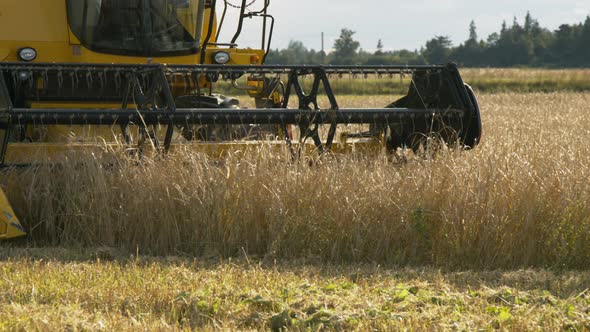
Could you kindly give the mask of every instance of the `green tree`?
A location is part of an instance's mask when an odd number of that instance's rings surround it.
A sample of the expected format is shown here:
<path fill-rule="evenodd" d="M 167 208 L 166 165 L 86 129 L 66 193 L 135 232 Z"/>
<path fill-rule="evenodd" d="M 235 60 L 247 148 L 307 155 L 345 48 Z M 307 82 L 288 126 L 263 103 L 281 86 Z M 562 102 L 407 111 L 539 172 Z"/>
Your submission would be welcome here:
<path fill-rule="evenodd" d="M 332 64 L 353 64 L 358 50 L 361 44 L 353 38 L 355 32 L 351 30 L 345 28 L 341 30 L 340 37 L 335 41 L 334 48 Z"/>
<path fill-rule="evenodd" d="M 452 50 L 451 60 L 457 62 L 462 65 L 469 66 L 475 66 L 481 61 L 484 48 L 486 44 L 481 44 L 478 40 L 477 30 L 475 22 L 472 20 L 469 26 L 469 38 L 465 42 L 458 47 Z"/>
<path fill-rule="evenodd" d="M 376 49 L 375 55 L 380 56 L 378 55 L 383 55 L 383 47 L 384 47 L 381 39 L 379 39 L 378 42 L 377 47 L 377 51 Z"/>
<path fill-rule="evenodd" d="M 318 63 L 318 53 L 313 50 L 308 50 L 305 46 L 301 41 L 296 41 L 292 40 L 286 49 L 273 51 L 270 52 L 266 62 L 269 64 L 313 64 Z"/>
<path fill-rule="evenodd" d="M 452 42 L 448 36 L 437 36 L 426 43 L 425 48 L 422 53 L 427 62 L 431 64 L 436 64 L 448 62 L 450 57 L 451 53 Z"/>
<path fill-rule="evenodd" d="M 578 65 L 582 66 L 586 66 L 590 65 L 590 16 L 587 17 L 584 23 L 581 27 L 580 35 L 579 36 L 577 45 L 578 55 Z"/>
<path fill-rule="evenodd" d="M 534 46 L 530 37 L 519 23 L 516 17 L 514 18 L 512 26 L 508 28 L 504 23 L 497 43 L 489 51 L 489 58 L 493 59 L 491 65 L 504 67 L 514 65 L 527 65 L 532 64 L 534 56 Z"/>
<path fill-rule="evenodd" d="M 584 22 L 576 24 L 564 24 L 554 31 L 543 28 L 531 14 L 527 13 L 522 26 L 515 17 L 511 27 L 503 22 L 500 31 L 491 34 L 483 40 L 479 40 L 475 21 L 469 23 L 469 38 L 457 47 L 453 47 L 449 38 L 444 36 L 438 36 L 428 41 L 420 51 L 384 51 L 382 40 L 378 41 L 376 51 L 372 54 L 362 50 L 358 41 L 354 40 L 354 32 L 344 28 L 334 46 L 335 51 L 328 55 L 308 49 L 300 41 L 292 41 L 285 50 L 271 50 L 266 63 L 283 64 L 311 64 L 322 63 L 345 64 L 372 64 L 376 65 L 440 63 L 453 61 L 465 66 L 497 66 L 501 67 L 522 66 L 552 66 L 571 67 L 590 66 L 590 15 Z"/>
<path fill-rule="evenodd" d="M 476 22 L 472 20 L 470 23 L 469 30 L 469 37 L 468 42 L 477 43 L 478 39 L 477 28 L 475 23 Z"/>
<path fill-rule="evenodd" d="M 287 58 L 289 63 L 298 64 L 304 64 L 309 62 L 308 55 L 308 50 L 301 41 L 290 41 L 288 48 L 284 52 L 285 57 Z"/>
<path fill-rule="evenodd" d="M 576 62 L 577 52 L 576 45 L 579 29 L 576 25 L 572 26 L 567 24 L 562 24 L 554 34 L 554 40 L 549 49 L 546 59 L 549 62 L 553 64 L 562 65 L 572 64 Z"/>
<path fill-rule="evenodd" d="M 536 20 L 533 19 L 530 13 L 530 12 L 527 11 L 527 13 L 525 17 L 524 29 L 525 33 L 530 34 L 532 31 L 533 27 L 535 24 Z"/>

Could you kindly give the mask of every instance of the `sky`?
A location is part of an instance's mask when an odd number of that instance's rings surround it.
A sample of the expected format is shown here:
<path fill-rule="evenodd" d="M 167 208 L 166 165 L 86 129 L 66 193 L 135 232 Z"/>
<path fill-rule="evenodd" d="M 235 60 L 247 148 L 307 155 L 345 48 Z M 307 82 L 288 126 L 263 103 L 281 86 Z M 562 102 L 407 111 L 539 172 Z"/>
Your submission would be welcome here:
<path fill-rule="evenodd" d="M 408 1 L 386 0 L 271 0 L 269 12 L 276 18 L 273 48 L 286 48 L 291 40 L 301 41 L 310 49 L 321 50 L 321 32 L 325 33 L 326 50 L 330 49 L 344 27 L 356 32 L 355 39 L 361 42 L 361 48 L 373 52 L 380 38 L 386 50 L 409 49 L 419 49 L 428 40 L 437 35 L 449 36 L 456 46 L 468 38 L 469 22 L 475 21 L 480 39 L 486 39 L 489 34 L 499 31 L 504 19 L 510 26 L 515 16 L 521 24 L 527 11 L 544 27 L 551 29 L 558 29 L 559 25 L 583 22 L 590 13 L 590 0 L 494 0 L 414 0 Z M 260 45 L 260 23 L 249 19 L 245 32 L 239 41 L 241 45 Z M 251 8 L 256 8 L 264 0 L 258 0 Z M 238 4 L 240 0 L 227 0 Z M 227 28 L 232 29 L 231 24 L 226 24 Z"/>

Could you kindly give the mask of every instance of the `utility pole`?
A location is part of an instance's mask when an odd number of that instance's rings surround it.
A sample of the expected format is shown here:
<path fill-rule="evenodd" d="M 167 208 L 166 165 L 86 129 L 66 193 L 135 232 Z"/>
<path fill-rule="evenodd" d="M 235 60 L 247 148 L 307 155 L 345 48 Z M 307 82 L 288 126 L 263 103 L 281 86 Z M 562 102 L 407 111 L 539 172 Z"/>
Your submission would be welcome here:
<path fill-rule="evenodd" d="M 326 55 L 325 51 L 324 36 L 324 32 L 321 32 L 321 60 L 323 65 L 325 63 L 325 59 Z"/>

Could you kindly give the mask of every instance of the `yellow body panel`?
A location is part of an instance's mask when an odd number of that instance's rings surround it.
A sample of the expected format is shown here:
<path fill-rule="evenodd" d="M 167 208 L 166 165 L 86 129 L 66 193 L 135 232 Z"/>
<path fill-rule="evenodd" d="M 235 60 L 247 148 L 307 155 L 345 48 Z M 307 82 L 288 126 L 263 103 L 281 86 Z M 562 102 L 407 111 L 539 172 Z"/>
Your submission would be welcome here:
<path fill-rule="evenodd" d="M 66 15 L 66 6 L 65 1 L 47 0 L 2 0 L 0 6 L 0 40 L 6 41 L 31 42 L 63 42 L 67 41 L 68 35 L 68 27 Z"/>
<path fill-rule="evenodd" d="M 3 191 L 0 188 L 0 239 L 5 239 L 17 237 L 21 236 L 26 235 L 23 228 L 20 223 L 10 205 Z"/>
<path fill-rule="evenodd" d="M 14 41 L 0 39 L 0 61 L 7 62 L 19 62 L 17 55 L 18 50 L 24 47 L 32 47 L 36 49 L 38 53 L 38 57 L 34 62 L 88 63 L 139 64 L 153 63 L 172 64 L 200 64 L 200 54 L 180 56 L 147 58 L 149 57 L 136 57 L 113 55 L 98 53 L 87 49 L 80 45 L 72 44 L 68 42 Z M 224 51 L 229 53 L 231 57 L 229 65 L 241 65 L 260 64 L 261 60 L 264 56 L 264 51 L 252 49 L 220 48 L 208 47 L 206 53 L 205 64 L 209 64 L 213 63 L 212 58 L 215 53 L 219 51 Z M 258 59 L 257 63 L 252 61 L 253 58 Z"/>
<path fill-rule="evenodd" d="M 161 57 L 144 57 L 124 56 L 95 52 L 83 46 L 68 25 L 66 0 L 0 0 L 0 62 L 19 62 L 18 52 L 21 48 L 32 47 L 37 51 L 37 58 L 32 62 L 45 63 L 81 63 L 138 64 L 152 63 L 193 65 L 201 63 L 201 52 L 189 55 Z M 6 163 L 28 163 L 44 160 L 59 161 L 64 152 L 80 149 L 86 150 L 103 149 L 106 145 L 97 143 L 106 141 L 115 146 L 120 138 L 120 128 L 101 127 L 74 128 L 65 126 L 42 126 L 34 129 L 43 132 L 29 133 L 31 137 L 37 137 L 38 143 L 10 143 L 7 152 Z M 230 65 L 251 65 L 262 64 L 265 52 L 259 49 L 219 47 L 208 45 L 204 62 L 211 65 L 215 53 L 222 50 L 230 54 Z M 10 238 L 26 235 L 4 194 L 0 189 L 0 239 Z M 237 142 L 239 143 L 207 143 L 190 145 L 190 149 L 194 149 L 215 156 L 239 150 L 248 150 L 259 143 Z M 191 13 L 179 11 L 181 22 L 188 31 L 196 31 L 195 22 L 190 21 Z M 45 104 L 31 105 L 31 107 L 60 107 L 83 108 L 89 106 L 78 104 Z M 206 39 L 207 29 L 209 25 L 210 9 L 206 9 L 204 16 L 202 41 Z M 213 25 L 212 37 L 209 43 L 216 43 L 217 21 Z M 209 83 L 203 79 L 200 84 L 206 87 Z M 284 148 L 284 143 L 272 145 Z M 177 144 L 172 149 L 182 146 Z M 173 89 L 178 86 L 171 84 Z"/>
<path fill-rule="evenodd" d="M 151 58 L 114 55 L 94 52 L 82 46 L 68 26 L 66 4 L 66 0 L 0 0 L 0 61 L 9 62 L 15 62 L 19 61 L 17 54 L 18 50 L 25 47 L 32 47 L 37 50 L 38 56 L 33 62 L 95 63 L 136 64 L 154 63 L 177 64 L 200 64 L 200 54 Z M 221 50 L 228 52 L 231 56 L 230 64 L 248 65 L 261 63 L 265 52 L 258 49 L 247 49 L 207 47 L 205 63 L 211 64 L 213 54 Z M 207 27 L 209 22 L 209 9 L 205 13 L 204 27 Z M 214 22 L 213 39 L 217 33 L 216 22 Z M 203 41 L 205 38 L 207 29 L 203 29 Z M 256 63 L 252 63 L 252 59 L 257 59 Z M 215 42 L 212 38 L 209 43 Z"/>

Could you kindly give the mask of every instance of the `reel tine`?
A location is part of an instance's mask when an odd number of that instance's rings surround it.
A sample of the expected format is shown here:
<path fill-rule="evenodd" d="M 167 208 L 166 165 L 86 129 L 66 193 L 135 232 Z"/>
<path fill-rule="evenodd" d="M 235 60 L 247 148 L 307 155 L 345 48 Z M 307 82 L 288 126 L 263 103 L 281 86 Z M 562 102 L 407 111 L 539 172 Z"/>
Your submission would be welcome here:
<path fill-rule="evenodd" d="M 64 81 L 63 76 L 63 72 L 61 68 L 57 68 L 57 74 L 58 90 L 59 88 L 60 92 L 63 87 L 63 83 Z"/>
<path fill-rule="evenodd" d="M 48 89 L 49 83 L 49 78 L 48 69 L 45 69 L 43 72 L 42 79 L 43 89 L 46 90 Z"/>
<path fill-rule="evenodd" d="M 76 89 L 79 88 L 79 83 L 78 68 L 75 68 L 74 70 L 70 72 L 70 77 L 72 81 L 72 95 L 74 95 Z"/>
<path fill-rule="evenodd" d="M 86 76 L 86 80 L 87 86 L 90 90 L 91 89 L 93 88 L 93 81 L 91 69 L 89 68 L 87 71 Z"/>
<path fill-rule="evenodd" d="M 121 87 L 121 71 L 117 68 L 114 73 L 115 87 L 117 91 L 120 91 Z"/>

